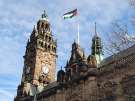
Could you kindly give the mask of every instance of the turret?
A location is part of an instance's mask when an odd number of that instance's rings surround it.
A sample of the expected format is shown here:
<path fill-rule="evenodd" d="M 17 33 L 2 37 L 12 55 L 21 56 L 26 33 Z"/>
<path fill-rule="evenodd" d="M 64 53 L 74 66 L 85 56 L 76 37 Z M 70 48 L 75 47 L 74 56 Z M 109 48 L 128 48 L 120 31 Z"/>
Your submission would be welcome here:
<path fill-rule="evenodd" d="M 77 79 L 81 74 L 82 72 L 86 72 L 88 68 L 87 69 L 88 65 L 87 67 L 87 62 L 84 51 L 83 50 L 80 46 L 80 45 L 75 42 L 72 44 L 71 56 L 69 60 L 70 61 L 66 63 L 68 64 L 65 66 L 66 71 L 65 69 L 66 73 L 65 74 L 66 76 L 65 77 L 66 81 L 71 80 Z"/>
<path fill-rule="evenodd" d="M 57 76 L 57 82 L 61 83 L 64 82 L 65 78 L 65 74 L 64 69 L 63 71 L 61 66 L 61 70 L 58 71 Z"/>
<path fill-rule="evenodd" d="M 89 64 L 94 66 L 98 67 L 98 66 L 103 59 L 103 49 L 102 51 L 103 47 L 102 44 L 101 39 L 98 35 L 96 29 L 96 22 L 95 24 L 95 34 L 93 38 L 92 39 L 91 53 L 91 55 L 89 55 L 88 59 L 87 59 Z"/>

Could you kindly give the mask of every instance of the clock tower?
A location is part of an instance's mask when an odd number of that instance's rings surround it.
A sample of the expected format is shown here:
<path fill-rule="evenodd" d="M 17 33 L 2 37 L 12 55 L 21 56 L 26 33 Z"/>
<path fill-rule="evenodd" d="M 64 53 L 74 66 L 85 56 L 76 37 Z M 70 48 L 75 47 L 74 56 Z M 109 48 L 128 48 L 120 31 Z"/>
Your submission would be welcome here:
<path fill-rule="evenodd" d="M 35 87 L 41 86 L 43 87 L 47 85 L 47 84 L 52 82 L 55 81 L 56 65 L 56 56 L 57 58 L 56 51 L 57 45 L 55 40 L 53 39 L 52 34 L 50 27 L 50 25 L 48 17 L 45 11 L 44 12 L 41 17 L 37 23 L 37 26 L 34 26 L 33 30 L 31 34 L 30 38 L 27 43 L 26 50 L 24 57 L 24 66 L 23 71 L 21 84 L 18 88 L 18 95 L 30 95 L 34 94 L 32 90 L 32 86 L 37 86 Z"/>

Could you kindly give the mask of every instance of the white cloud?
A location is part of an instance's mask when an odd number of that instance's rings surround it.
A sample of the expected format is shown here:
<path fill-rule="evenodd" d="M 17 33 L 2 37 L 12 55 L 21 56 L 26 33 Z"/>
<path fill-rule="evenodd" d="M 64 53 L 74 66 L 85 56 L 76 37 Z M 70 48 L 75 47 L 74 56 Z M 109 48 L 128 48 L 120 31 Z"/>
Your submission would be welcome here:
<path fill-rule="evenodd" d="M 2 101 L 9 101 L 13 100 L 14 93 L 12 92 L 11 94 L 11 92 L 0 89 L 0 97 Z"/>

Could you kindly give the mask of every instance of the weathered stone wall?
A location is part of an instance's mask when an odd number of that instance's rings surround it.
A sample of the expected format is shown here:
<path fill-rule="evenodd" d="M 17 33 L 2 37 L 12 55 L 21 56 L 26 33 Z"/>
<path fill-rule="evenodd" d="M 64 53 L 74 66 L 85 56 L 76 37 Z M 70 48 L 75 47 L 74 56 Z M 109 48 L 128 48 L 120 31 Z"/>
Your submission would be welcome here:
<path fill-rule="evenodd" d="M 77 83 L 73 83 L 66 86 L 67 87 L 63 86 L 62 88 L 56 90 L 56 93 L 44 98 L 44 97 L 37 98 L 38 100 L 39 101 L 90 101 L 91 98 L 91 101 L 98 99 L 97 97 L 98 95 L 96 77 L 90 77 L 86 80 L 81 80 Z"/>
<path fill-rule="evenodd" d="M 44 91 L 39 94 L 37 94 L 37 96 L 36 100 L 39 101 L 135 101 L 135 50 L 135 46 L 133 46 L 133 47 L 121 53 L 124 56 L 120 56 L 120 53 L 114 57 L 116 58 L 114 59 L 113 60 L 114 56 L 110 57 L 108 57 L 112 59 L 109 63 L 107 58 L 105 61 L 104 59 L 104 65 L 100 65 L 102 66 L 99 68 L 93 69 L 89 68 L 88 72 L 84 73 L 84 74 L 79 80 L 61 83 L 56 82 L 48 85 Z M 33 101 L 32 99 L 26 100 L 21 100 L 19 99 L 15 101 Z M 94 71 L 96 71 L 95 74 L 96 75 L 88 75 Z M 106 60 L 108 61 L 106 62 L 105 62 Z"/>
<path fill-rule="evenodd" d="M 35 78 L 39 79 L 40 73 L 41 73 L 41 69 L 43 65 L 47 64 L 47 65 L 49 69 L 49 75 L 48 76 L 51 81 L 51 82 L 55 81 L 55 77 L 56 73 L 55 75 L 56 69 L 56 53 L 55 55 L 52 51 L 52 53 L 46 52 L 41 51 L 43 50 L 38 49 L 37 52 L 36 61 L 35 65 L 36 63 L 35 73 L 34 74 Z"/>
<path fill-rule="evenodd" d="M 111 61 L 107 63 L 99 69 L 98 70 L 97 76 L 90 76 L 86 79 L 85 80 L 81 80 L 78 82 L 74 82 L 70 84 L 66 87 L 62 87 L 61 89 L 57 89 L 55 94 L 52 95 L 48 97 L 38 100 L 41 101 L 82 101 L 134 101 L 135 99 L 135 58 L 135 52 L 133 48 L 129 49 L 128 50 L 121 53 L 124 56 L 120 56 L 120 54 L 116 55 L 114 60 Z M 114 58 L 114 55 L 113 57 L 110 58 Z M 131 77 L 132 75 L 132 79 Z M 133 80 L 130 80 L 131 79 Z"/>

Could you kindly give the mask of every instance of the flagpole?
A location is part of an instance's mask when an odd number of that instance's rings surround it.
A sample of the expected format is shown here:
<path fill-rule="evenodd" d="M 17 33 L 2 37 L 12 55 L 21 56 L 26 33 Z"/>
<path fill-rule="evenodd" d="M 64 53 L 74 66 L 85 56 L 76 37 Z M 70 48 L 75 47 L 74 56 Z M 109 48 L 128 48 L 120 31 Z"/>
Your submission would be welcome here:
<path fill-rule="evenodd" d="M 78 46 L 80 43 L 80 35 L 79 30 L 80 30 L 79 26 L 79 22 L 78 24 L 78 29 L 77 38 Z"/>

